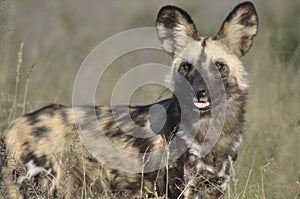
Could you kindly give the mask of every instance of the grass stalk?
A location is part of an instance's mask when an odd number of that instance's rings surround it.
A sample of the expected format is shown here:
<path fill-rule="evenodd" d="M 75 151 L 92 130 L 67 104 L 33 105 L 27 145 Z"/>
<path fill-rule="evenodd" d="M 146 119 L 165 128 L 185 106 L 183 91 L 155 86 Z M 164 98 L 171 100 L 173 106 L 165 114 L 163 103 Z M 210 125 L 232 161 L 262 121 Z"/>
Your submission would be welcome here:
<path fill-rule="evenodd" d="M 264 182 L 264 167 L 262 167 L 261 170 L 261 197 L 262 199 L 266 199 L 265 193 Z"/>
<path fill-rule="evenodd" d="M 271 164 L 272 158 L 268 163 L 263 166 L 262 165 L 261 172 L 261 197 L 262 199 L 266 199 L 265 188 L 265 183 L 264 174 L 266 170 L 266 168 Z"/>
<path fill-rule="evenodd" d="M 82 187 L 81 198 L 85 199 L 86 197 L 87 199 L 87 190 L 86 175 L 86 163 L 84 155 L 84 147 L 82 144 L 81 148 L 82 152 L 82 160 L 83 178 Z"/>
<path fill-rule="evenodd" d="M 165 148 L 166 154 L 166 167 L 165 165 L 166 171 L 166 178 L 165 193 L 165 198 L 167 199 L 168 197 L 168 190 L 169 184 L 168 186 L 169 180 L 168 181 L 169 177 L 169 165 L 168 167 L 169 161 L 170 152 L 169 149 L 169 144 L 167 144 Z"/>
<path fill-rule="evenodd" d="M 242 199 L 246 198 L 245 197 L 245 193 L 246 193 L 249 182 L 250 179 L 252 174 L 253 168 L 254 167 L 252 167 L 249 172 L 246 182 L 243 192 L 242 197 Z"/>
<path fill-rule="evenodd" d="M 25 88 L 23 102 L 23 106 L 22 104 L 23 109 L 22 113 L 25 114 L 26 112 L 26 108 L 27 100 L 28 90 L 29 84 L 33 70 L 33 69 L 35 65 L 36 64 L 33 64 L 27 74 L 27 78 Z"/>
<path fill-rule="evenodd" d="M 140 198 L 143 198 L 143 194 L 144 182 L 144 169 L 147 163 L 149 162 L 151 154 L 149 155 L 148 156 L 146 160 L 146 158 L 147 152 L 149 148 L 150 147 L 147 147 L 144 153 L 143 157 L 142 161 L 143 160 L 142 164 L 141 179 L 140 194 Z"/>
<path fill-rule="evenodd" d="M 15 119 L 16 110 L 18 103 L 17 104 L 19 88 L 20 74 L 21 76 L 20 70 L 22 65 L 23 59 L 23 49 L 24 45 L 23 41 L 20 45 L 19 51 L 18 54 L 18 59 L 16 71 L 16 77 L 15 86 L 14 95 L 13 104 L 10 110 L 7 123 L 9 124 L 14 117 Z"/>

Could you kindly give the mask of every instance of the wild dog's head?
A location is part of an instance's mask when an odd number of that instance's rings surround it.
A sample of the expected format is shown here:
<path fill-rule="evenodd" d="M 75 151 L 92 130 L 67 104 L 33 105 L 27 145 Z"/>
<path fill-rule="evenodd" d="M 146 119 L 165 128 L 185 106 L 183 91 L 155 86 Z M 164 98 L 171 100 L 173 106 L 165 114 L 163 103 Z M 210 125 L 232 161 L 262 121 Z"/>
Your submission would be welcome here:
<path fill-rule="evenodd" d="M 244 68 L 240 60 L 241 57 L 248 52 L 252 45 L 254 36 L 256 35 L 258 26 L 258 17 L 254 5 L 250 2 L 246 2 L 239 5 L 231 12 L 223 23 L 219 31 L 215 36 L 209 37 L 203 37 L 198 35 L 197 29 L 191 17 L 183 10 L 174 6 L 164 6 L 158 13 L 156 24 L 158 37 L 165 51 L 169 53 L 174 58 L 172 68 L 174 69 L 170 77 L 170 81 L 174 94 L 184 96 L 187 102 L 184 102 L 197 112 L 206 112 L 210 110 L 220 102 L 221 98 L 228 100 L 237 93 L 246 93 L 248 85 Z"/>

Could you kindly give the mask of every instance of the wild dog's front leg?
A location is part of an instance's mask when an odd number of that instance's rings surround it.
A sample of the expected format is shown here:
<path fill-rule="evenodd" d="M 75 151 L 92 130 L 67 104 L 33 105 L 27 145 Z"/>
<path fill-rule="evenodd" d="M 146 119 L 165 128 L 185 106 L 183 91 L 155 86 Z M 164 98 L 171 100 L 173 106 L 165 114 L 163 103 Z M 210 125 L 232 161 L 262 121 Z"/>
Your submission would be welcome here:
<path fill-rule="evenodd" d="M 187 180 L 187 182 L 186 189 L 183 195 L 185 199 L 201 198 L 204 199 L 214 199 L 223 198 L 224 192 L 221 187 L 225 180 L 225 178 L 216 176 L 215 174 L 207 171 L 203 171 L 201 172 L 188 174 L 192 177 Z"/>
<path fill-rule="evenodd" d="M 36 115 L 29 115 L 18 119 L 9 127 L 6 133 L 7 161 L 7 165 L 4 166 L 3 173 L 11 198 L 34 198 L 38 197 L 43 198 L 63 198 L 70 193 L 72 194 L 74 189 L 74 177 L 71 171 L 71 169 L 75 167 L 76 163 L 74 156 L 77 156 L 74 152 L 82 150 L 74 150 L 75 140 L 79 139 L 77 134 L 73 132 L 69 126 L 61 125 L 56 128 L 52 128 L 54 125 L 53 117 L 58 114 L 47 114 L 41 111 Z M 68 168 L 69 173 L 65 168 Z"/>
<path fill-rule="evenodd" d="M 185 198 L 187 199 L 191 199 L 195 195 L 195 191 L 197 188 L 197 182 L 196 178 L 197 174 L 196 170 L 197 162 L 197 157 L 193 155 L 189 154 L 188 156 L 187 154 L 187 160 L 184 167 L 184 178 L 185 186 L 181 195 Z"/>
<path fill-rule="evenodd" d="M 60 157 L 53 155 L 50 157 L 42 156 L 50 162 L 49 164 L 45 163 L 43 166 L 41 163 L 41 159 L 37 157 L 34 153 L 25 153 L 30 155 L 31 159 L 24 159 L 24 156 L 19 157 L 14 153 L 7 153 L 7 165 L 3 169 L 3 177 L 9 193 L 9 197 L 13 199 L 34 198 L 76 198 L 80 190 L 78 178 L 80 177 L 82 180 L 82 172 L 77 175 L 74 174 L 75 162 L 70 160 L 71 156 L 68 158 L 63 159 Z M 52 158 L 62 160 L 55 162 L 51 161 Z"/>
<path fill-rule="evenodd" d="M 189 155 L 188 160 L 188 164 L 185 165 L 185 183 L 186 185 L 184 193 L 184 198 L 190 199 L 195 198 L 210 199 L 214 199 L 223 198 L 224 195 L 227 188 L 227 185 L 230 179 L 230 172 L 232 164 L 230 157 L 221 161 L 220 160 L 220 164 L 217 163 L 213 166 L 206 164 L 205 160 L 199 159 L 197 161 L 197 157 L 193 155 Z"/>
<path fill-rule="evenodd" d="M 56 188 L 55 178 L 54 173 L 52 169 L 47 169 L 43 167 L 37 165 L 37 161 L 34 158 L 26 162 L 26 163 L 21 160 L 22 158 L 18 157 L 15 155 L 9 152 L 7 156 L 7 165 L 3 169 L 3 174 L 4 180 L 6 184 L 10 198 L 28 198 L 43 197 L 50 198 L 55 196 Z"/>
<path fill-rule="evenodd" d="M 13 159 L 9 157 L 7 157 L 7 163 L 6 161 L 7 166 L 3 167 L 2 174 L 2 175 L 5 185 L 7 189 L 8 196 L 13 199 L 22 199 L 24 198 L 20 191 L 20 187 L 17 183 L 16 177 L 17 173 L 25 173 L 25 170 L 20 169 L 19 172 L 17 172 L 16 167 L 16 161 Z"/>

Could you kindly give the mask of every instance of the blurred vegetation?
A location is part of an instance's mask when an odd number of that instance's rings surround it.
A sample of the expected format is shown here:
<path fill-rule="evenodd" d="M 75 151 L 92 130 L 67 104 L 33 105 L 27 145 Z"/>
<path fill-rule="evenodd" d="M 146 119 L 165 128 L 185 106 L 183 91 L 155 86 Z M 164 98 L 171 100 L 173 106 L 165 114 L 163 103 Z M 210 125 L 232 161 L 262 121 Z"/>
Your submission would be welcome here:
<path fill-rule="evenodd" d="M 223 1 L 164 1 L 158 2 L 133 0 L 125 1 L 91 1 L 87 2 L 66 0 L 67 1 L 40 1 L 36 0 L 20 1 L 13 1 L 0 0 L 0 133 L 4 132 L 9 120 L 21 115 L 24 111 L 29 112 L 49 103 L 56 102 L 70 105 L 72 101 L 72 92 L 74 80 L 81 63 L 90 51 L 99 43 L 112 35 L 132 28 L 154 26 L 157 12 L 162 5 L 169 3 L 178 5 L 188 10 L 199 28 L 199 32 L 206 36 L 215 33 L 228 13 L 239 1 L 235 0 Z M 251 86 L 247 108 L 248 125 L 240 151 L 234 178 L 231 182 L 227 198 L 283 198 L 300 199 L 300 87 L 300 2 L 296 0 L 286 0 L 260 1 L 254 0 L 260 16 L 260 29 L 251 52 L 243 59 L 249 74 Z M 140 52 L 132 52 L 117 59 L 106 72 L 97 89 L 96 98 L 97 104 L 109 104 L 112 90 L 116 82 L 125 72 L 138 65 L 152 62 L 166 64 L 170 63 L 170 58 L 160 51 L 145 50 Z M 159 87 L 144 86 L 134 93 L 135 98 L 130 101 L 136 104 L 143 104 L 155 101 L 160 95 L 163 89 Z M 5 198 L 5 186 L 0 197 Z M 16 90 L 16 83 L 18 83 L 17 98 L 15 94 Z M 22 52 L 20 48 L 23 41 L 24 45 Z M 14 115 L 10 114 L 15 106 Z M 20 51 L 23 59 L 20 61 Z M 20 69 L 16 72 L 18 64 Z"/>
<path fill-rule="evenodd" d="M 279 22 L 273 19 L 275 18 L 269 17 L 269 22 L 273 27 L 276 34 L 272 34 L 270 38 L 271 45 L 270 48 L 271 55 L 278 58 L 282 63 L 287 63 L 296 70 L 299 66 L 297 64 L 300 60 L 300 48 L 299 44 L 300 26 L 300 3 L 296 5 L 290 9 L 288 15 L 283 16 L 283 20 L 282 18 Z"/>

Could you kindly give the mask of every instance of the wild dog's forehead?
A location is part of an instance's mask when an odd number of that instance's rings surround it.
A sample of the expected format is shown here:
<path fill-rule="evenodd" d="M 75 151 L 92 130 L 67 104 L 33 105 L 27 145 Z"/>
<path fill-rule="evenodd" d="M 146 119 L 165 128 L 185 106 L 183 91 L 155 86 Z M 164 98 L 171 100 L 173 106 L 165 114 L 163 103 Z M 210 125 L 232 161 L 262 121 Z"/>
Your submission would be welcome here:
<path fill-rule="evenodd" d="M 208 57 L 209 57 L 211 61 L 221 61 L 223 62 L 231 68 L 231 67 L 235 67 L 242 66 L 242 64 L 240 60 L 237 56 L 237 55 L 230 51 L 230 50 L 228 47 L 218 40 L 216 40 L 212 38 L 208 39 L 207 38 L 206 45 L 204 51 L 207 56 Z"/>
<path fill-rule="evenodd" d="M 213 63 L 217 61 L 221 61 L 224 62 L 229 65 L 240 65 L 241 63 L 236 55 L 230 52 L 226 46 L 217 40 L 216 40 L 212 38 L 201 38 L 201 40 L 200 41 L 192 40 L 188 42 L 188 43 L 181 53 L 178 53 L 175 60 L 174 61 L 175 63 L 180 64 L 180 62 L 187 62 L 191 64 L 195 67 L 203 67 L 207 66 L 211 63 Z"/>
<path fill-rule="evenodd" d="M 196 66 L 196 65 L 200 60 L 204 60 L 203 59 L 201 56 L 201 55 L 203 48 L 200 41 L 199 41 L 192 40 L 188 42 L 188 43 L 182 51 L 176 55 L 176 59 L 173 61 L 180 62 L 187 62 Z"/>

